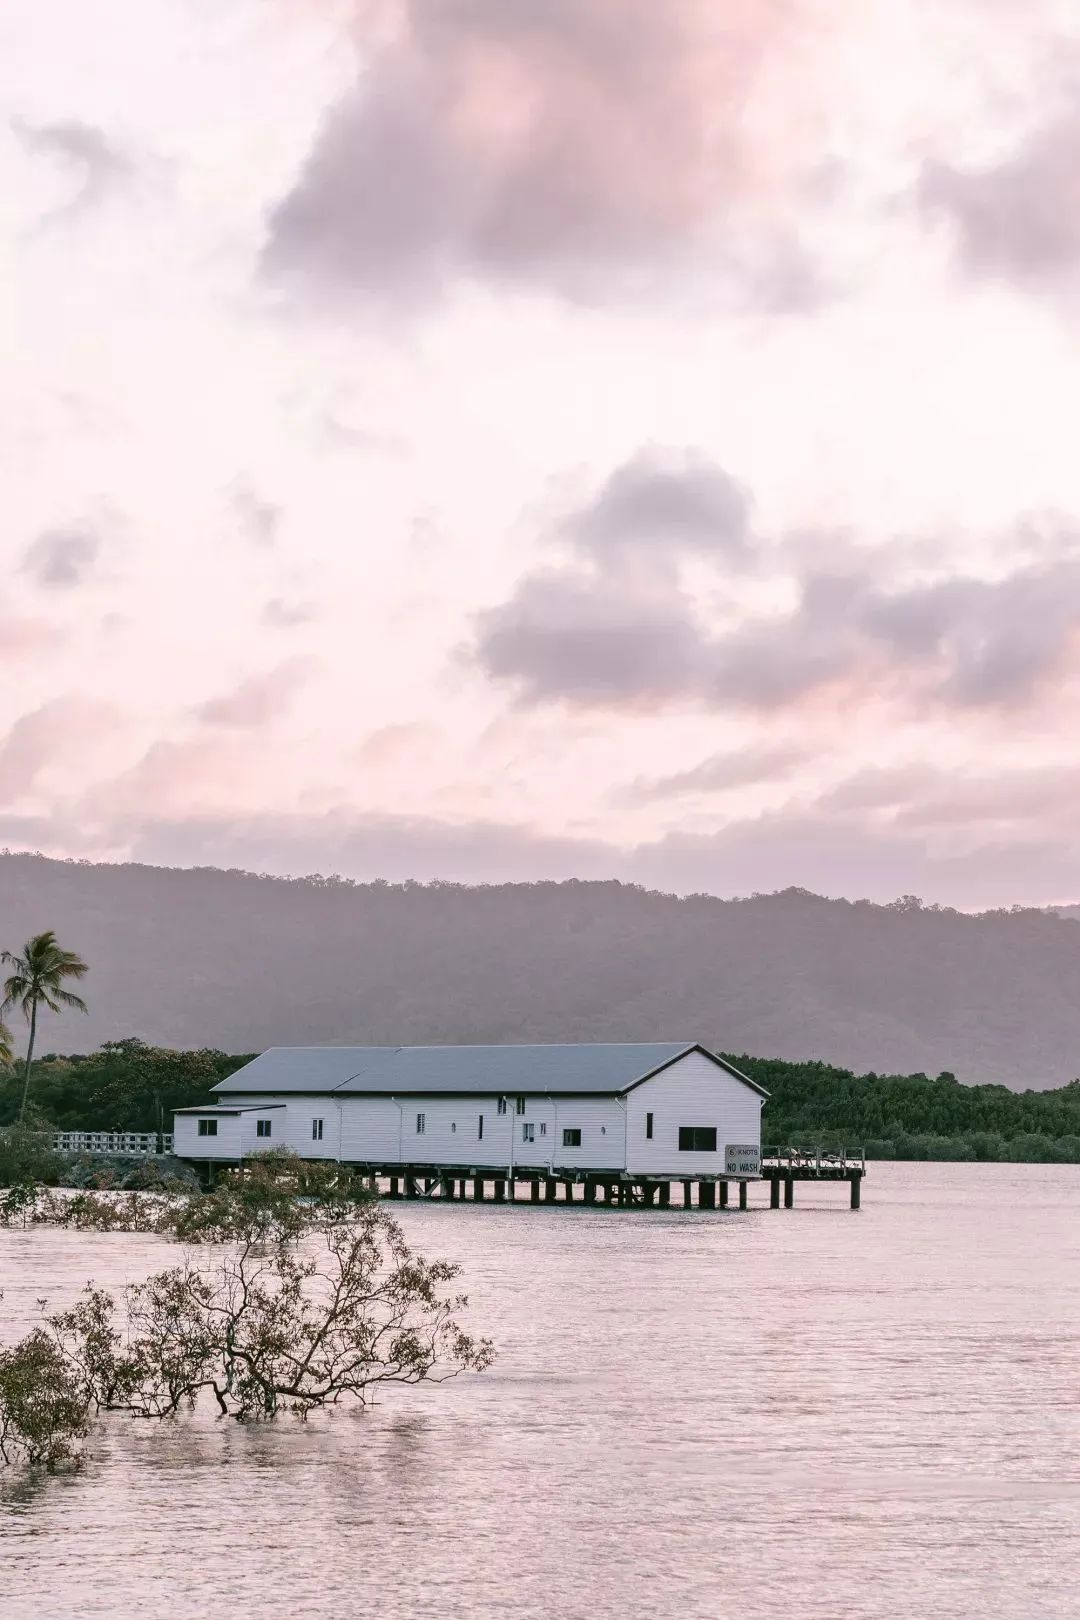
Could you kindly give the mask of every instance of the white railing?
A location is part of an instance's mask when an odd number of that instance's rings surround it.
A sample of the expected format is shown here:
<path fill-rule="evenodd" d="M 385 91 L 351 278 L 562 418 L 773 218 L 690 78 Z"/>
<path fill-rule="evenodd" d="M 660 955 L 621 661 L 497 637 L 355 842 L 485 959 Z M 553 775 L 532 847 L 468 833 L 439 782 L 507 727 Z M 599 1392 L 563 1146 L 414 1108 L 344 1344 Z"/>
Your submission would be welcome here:
<path fill-rule="evenodd" d="M 107 1154 L 146 1156 L 172 1153 L 173 1137 L 172 1133 L 84 1131 L 59 1131 L 53 1133 L 53 1151 L 68 1153 Z"/>
<path fill-rule="evenodd" d="M 826 1150 L 819 1148 L 803 1149 L 789 1146 L 762 1148 L 762 1164 L 782 1168 L 823 1171 L 866 1170 L 865 1149 L 853 1150 L 845 1148 L 838 1150 Z"/>

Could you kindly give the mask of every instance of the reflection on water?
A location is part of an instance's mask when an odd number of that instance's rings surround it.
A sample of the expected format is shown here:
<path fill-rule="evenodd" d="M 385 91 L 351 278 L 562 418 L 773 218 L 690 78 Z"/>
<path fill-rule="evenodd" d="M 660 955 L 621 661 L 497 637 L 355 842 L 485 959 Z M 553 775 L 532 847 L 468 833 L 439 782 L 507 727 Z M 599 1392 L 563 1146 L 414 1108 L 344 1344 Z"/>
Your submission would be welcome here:
<path fill-rule="evenodd" d="M 169 1426 L 115 1419 L 102 1428 L 80 1473 L 43 1479 L 9 1475 L 0 1486 L 0 1609 L 6 1620 L 111 1617 L 280 1620 L 370 1613 L 382 1620 L 675 1616 L 703 1620 L 729 1614 L 797 1620 L 1069 1620 L 1080 1612 L 1080 1169 L 1074 1167 L 873 1165 L 861 1215 L 846 1211 L 846 1188 L 799 1189 L 796 1211 L 731 1214 L 420 1205 L 399 1212 L 416 1246 L 463 1262 L 475 1329 L 493 1335 L 501 1353 L 493 1371 L 428 1390 L 388 1390 L 381 1405 L 245 1429 L 202 1410 Z M 125 1235 L 0 1231 L 1 1336 L 15 1338 L 34 1317 L 37 1296 L 65 1303 L 89 1280 L 117 1289 L 176 1257 L 164 1240 Z"/>

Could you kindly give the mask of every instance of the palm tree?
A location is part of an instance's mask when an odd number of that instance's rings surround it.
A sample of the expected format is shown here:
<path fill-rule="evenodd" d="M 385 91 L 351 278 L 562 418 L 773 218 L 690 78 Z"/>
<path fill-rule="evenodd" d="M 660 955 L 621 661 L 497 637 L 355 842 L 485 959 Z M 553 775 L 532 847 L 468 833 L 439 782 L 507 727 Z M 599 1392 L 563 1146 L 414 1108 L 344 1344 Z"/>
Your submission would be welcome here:
<path fill-rule="evenodd" d="M 30 1027 L 19 1121 L 24 1120 L 36 1034 L 38 1009 L 42 1004 L 55 1013 L 67 1008 L 87 1012 L 86 1005 L 80 997 L 64 988 L 64 979 L 83 977 L 88 970 L 86 964 L 73 952 L 64 949 L 57 944 L 54 932 L 50 930 L 32 938 L 24 945 L 22 956 L 6 951 L 0 953 L 0 962 L 14 969 L 3 985 L 3 1000 L 0 1013 L 11 1007 L 21 1008 Z"/>

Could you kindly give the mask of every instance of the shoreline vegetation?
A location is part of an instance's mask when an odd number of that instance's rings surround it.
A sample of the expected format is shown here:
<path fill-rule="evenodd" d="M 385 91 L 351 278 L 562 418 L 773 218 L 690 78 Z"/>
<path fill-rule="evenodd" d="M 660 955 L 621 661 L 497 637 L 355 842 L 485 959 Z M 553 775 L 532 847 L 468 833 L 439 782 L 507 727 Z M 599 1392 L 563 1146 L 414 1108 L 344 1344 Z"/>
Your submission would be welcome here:
<path fill-rule="evenodd" d="M 1080 1079 L 1053 1090 L 1015 1092 L 1002 1085 L 962 1085 L 952 1076 L 858 1074 L 823 1062 L 792 1062 L 737 1053 L 722 1054 L 770 1093 L 763 1120 L 763 1142 L 780 1146 L 864 1149 L 870 1159 L 1006 1162 L 1080 1163 Z M 33 1061 L 27 1122 L 37 1130 L 170 1131 L 173 1109 L 207 1103 L 213 1086 L 249 1061 L 253 1053 L 229 1054 L 209 1049 L 171 1050 L 131 1038 L 107 1043 L 92 1054 L 46 1054 Z M 25 1076 L 12 1067 L 0 1072 L 0 1127 L 12 1126 L 18 1118 Z M 115 1167 L 110 1185 L 120 1185 L 124 1174 L 138 1172 L 135 1164 Z M 8 1184 L 5 1148 L 0 1134 L 0 1185 Z"/>
<path fill-rule="evenodd" d="M 182 1246 L 182 1261 L 125 1288 L 119 1300 L 91 1283 L 66 1310 L 39 1300 L 39 1323 L 17 1343 L 0 1349 L 0 1462 L 55 1467 L 80 1460 L 80 1447 L 98 1420 L 111 1412 L 148 1420 L 171 1418 L 204 1398 L 214 1401 L 219 1416 L 248 1422 L 309 1413 L 347 1398 L 368 1405 L 383 1384 L 438 1383 L 465 1370 L 484 1372 L 495 1356 L 490 1340 L 472 1337 L 457 1323 L 467 1296 L 447 1291 L 461 1269 L 450 1261 L 428 1261 L 408 1246 L 401 1228 L 356 1176 L 336 1164 L 314 1164 L 277 1149 L 207 1191 L 163 1182 L 159 1192 L 59 1194 L 27 1178 L 0 1197 L 0 1225 L 157 1234 Z"/>

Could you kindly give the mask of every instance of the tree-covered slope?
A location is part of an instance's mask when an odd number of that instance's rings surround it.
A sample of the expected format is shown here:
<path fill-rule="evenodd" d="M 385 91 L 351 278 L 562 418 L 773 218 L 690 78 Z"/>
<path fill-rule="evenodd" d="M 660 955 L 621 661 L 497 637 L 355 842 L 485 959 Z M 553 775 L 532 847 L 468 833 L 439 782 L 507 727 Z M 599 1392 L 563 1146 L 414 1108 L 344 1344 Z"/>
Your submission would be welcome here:
<path fill-rule="evenodd" d="M 702 1038 L 728 1051 L 768 1052 L 793 1061 L 813 1057 L 861 1072 L 953 1071 L 964 1082 L 995 1081 L 1017 1088 L 1060 1086 L 1080 1071 L 1080 925 L 1034 909 L 971 916 L 905 901 L 889 906 L 825 899 L 797 890 L 739 900 L 664 895 L 616 883 L 568 882 L 469 887 L 445 884 L 361 885 L 322 879 L 283 880 L 236 872 L 69 863 L 11 854 L 0 856 L 0 945 L 13 948 L 47 927 L 91 965 L 83 987 L 91 1015 L 48 1019 L 41 1029 L 39 1051 L 84 1051 L 134 1032 L 155 1045 L 250 1052 L 272 1044 Z"/>

